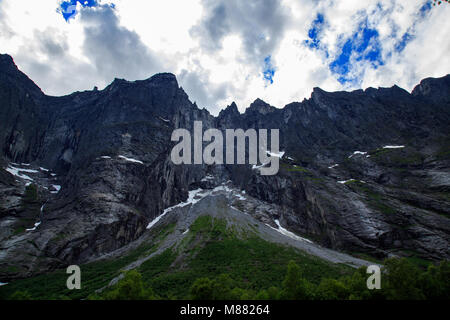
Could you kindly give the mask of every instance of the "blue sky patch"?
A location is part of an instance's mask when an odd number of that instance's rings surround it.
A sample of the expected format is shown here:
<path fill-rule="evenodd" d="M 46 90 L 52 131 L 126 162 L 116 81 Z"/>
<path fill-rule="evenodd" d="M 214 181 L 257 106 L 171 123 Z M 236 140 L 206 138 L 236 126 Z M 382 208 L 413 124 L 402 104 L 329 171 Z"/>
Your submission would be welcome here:
<path fill-rule="evenodd" d="M 369 62 L 372 67 L 376 69 L 378 66 L 383 65 L 383 62 L 381 54 L 381 44 L 379 40 L 379 36 L 377 30 L 369 28 L 366 21 L 361 23 L 357 31 L 349 38 L 342 42 L 343 44 L 339 51 L 340 52 L 333 62 L 331 62 L 329 66 L 331 71 L 337 75 L 338 75 L 338 81 L 342 84 L 350 83 L 355 84 L 360 84 L 361 79 L 351 73 L 352 63 L 365 63 Z M 405 39 L 405 45 L 407 40 Z"/>
<path fill-rule="evenodd" d="M 431 9 L 432 7 L 431 1 L 428 1 L 419 9 L 421 18 L 424 18 L 428 13 Z"/>
<path fill-rule="evenodd" d="M 318 13 L 316 18 L 313 22 L 310 29 L 309 28 L 308 35 L 309 39 L 305 40 L 304 42 L 309 48 L 314 49 L 318 49 L 319 47 L 320 41 L 319 36 L 322 30 L 322 28 L 324 24 L 324 17 L 322 14 Z"/>
<path fill-rule="evenodd" d="M 71 0 L 69 1 L 63 1 L 60 6 L 60 11 L 65 20 L 68 21 L 70 19 L 75 17 L 77 13 L 76 10 L 77 3 L 79 3 L 84 7 L 93 7 L 98 6 L 98 4 L 97 0 Z"/>
<path fill-rule="evenodd" d="M 410 41 L 414 38 L 410 33 L 406 32 L 407 33 L 404 33 L 399 42 L 396 43 L 394 47 L 395 51 L 399 52 L 403 51 L 403 50 Z"/>
<path fill-rule="evenodd" d="M 274 66 L 273 66 L 271 61 L 271 57 L 269 54 L 264 60 L 263 78 L 268 82 L 271 84 L 273 84 L 273 79 L 275 72 L 276 71 Z"/>

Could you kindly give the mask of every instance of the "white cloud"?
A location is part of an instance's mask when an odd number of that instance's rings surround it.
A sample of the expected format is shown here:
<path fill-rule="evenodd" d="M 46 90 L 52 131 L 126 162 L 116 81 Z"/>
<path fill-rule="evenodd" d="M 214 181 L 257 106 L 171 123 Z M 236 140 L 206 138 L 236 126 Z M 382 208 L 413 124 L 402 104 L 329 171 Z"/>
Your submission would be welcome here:
<path fill-rule="evenodd" d="M 56 9 L 60 1 L 54 0 L 0 0 L 0 35 L 1 51 L 12 55 L 20 68 L 35 81 L 47 94 L 56 95 L 67 94 L 73 91 L 90 89 L 94 86 L 105 87 L 115 77 L 124 77 L 130 80 L 146 78 L 158 72 L 174 72 L 191 100 L 215 113 L 235 100 L 241 112 L 257 97 L 277 107 L 309 97 L 313 87 L 320 87 L 328 91 L 393 85 L 397 84 L 409 90 L 423 78 L 442 76 L 450 72 L 449 50 L 450 42 L 446 33 L 450 26 L 450 5 L 445 4 L 433 9 L 423 18 L 419 12 L 425 1 L 402 1 L 398 0 L 362 1 L 356 0 L 340 1 L 286 0 L 282 2 L 271 0 L 240 1 L 236 0 L 169 0 L 165 1 L 113 0 L 100 2 L 116 4 L 116 10 L 84 8 L 78 5 L 79 13 L 67 23 Z M 375 69 L 369 61 L 356 61 L 357 56 L 353 54 L 349 74 L 360 81 L 343 85 L 337 81 L 338 76 L 331 71 L 329 65 L 340 53 L 344 42 L 353 36 L 363 22 L 377 31 L 383 65 Z M 319 39 L 323 50 L 310 49 L 302 42 L 308 38 L 308 31 L 319 12 L 324 15 L 324 24 Z M 263 78 L 264 58 L 269 55 L 276 70 L 271 86 Z M 406 31 L 413 37 L 401 52 L 395 50 Z"/>

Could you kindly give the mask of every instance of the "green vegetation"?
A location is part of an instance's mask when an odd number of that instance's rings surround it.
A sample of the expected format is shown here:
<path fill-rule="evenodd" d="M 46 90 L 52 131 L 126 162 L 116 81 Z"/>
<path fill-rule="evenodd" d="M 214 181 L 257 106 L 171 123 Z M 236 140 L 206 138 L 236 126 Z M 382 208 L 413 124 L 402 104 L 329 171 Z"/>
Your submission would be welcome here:
<path fill-rule="evenodd" d="M 12 299 L 80 299 L 84 298 L 116 300 L 169 299 L 287 299 L 291 300 L 302 299 L 340 300 L 345 299 L 448 299 L 450 292 L 450 262 L 443 262 L 438 265 L 431 264 L 426 268 L 421 268 L 408 259 L 386 259 L 381 284 L 382 290 L 368 290 L 366 284 L 368 276 L 364 267 L 356 270 L 343 265 L 329 263 L 291 248 L 267 242 L 253 235 L 243 238 L 241 233 L 229 225 L 225 219 L 215 219 L 210 216 L 201 216 L 194 222 L 184 240 L 178 247 L 168 248 L 145 262 L 136 269 L 125 273 L 122 279 L 115 285 L 97 293 L 95 291 L 106 286 L 112 278 L 120 275 L 121 269 L 133 261 L 156 250 L 156 246 L 142 245 L 127 256 L 113 260 L 96 262 L 82 266 L 82 290 L 68 291 L 65 286 L 67 275 L 62 271 L 13 282 L 6 286 L 0 288 L 0 297 Z M 173 226 L 167 226 L 159 231 L 171 230 Z"/>
<path fill-rule="evenodd" d="M 288 163 L 286 163 L 282 161 L 280 164 L 280 168 L 283 170 L 290 172 L 296 172 L 300 173 L 311 174 L 311 172 L 307 169 L 301 166 Z"/>
<path fill-rule="evenodd" d="M 129 255 L 112 260 L 104 260 L 87 264 L 81 266 L 82 285 L 81 290 L 68 290 L 66 286 L 67 275 L 64 269 L 30 278 L 14 281 L 5 286 L 0 287 L 0 298 L 4 299 L 8 297 L 12 298 L 12 294 L 17 291 L 22 291 L 34 298 L 43 299 L 60 299 L 64 298 L 77 299 L 82 299 L 93 293 L 97 290 L 107 285 L 115 277 L 120 275 L 121 269 L 141 256 L 156 250 L 156 246 L 142 245 L 129 254 Z"/>
<path fill-rule="evenodd" d="M 335 279 L 324 277 L 317 285 L 307 279 L 307 275 L 302 268 L 293 261 L 289 261 L 284 278 L 278 285 L 258 290 L 239 286 L 239 282 L 234 279 L 228 274 L 221 274 L 215 277 L 203 277 L 196 279 L 190 287 L 189 293 L 182 298 L 198 300 L 246 300 L 250 299 L 261 300 L 366 300 L 412 300 L 435 299 L 450 299 L 450 265 L 448 261 L 435 265 L 430 265 L 424 272 L 406 259 L 387 259 L 385 263 L 385 269 L 381 276 L 381 290 L 369 290 L 366 283 L 369 275 L 364 267 L 355 270 L 352 274 Z M 150 287 L 145 287 L 138 272 L 132 271 L 111 290 L 101 296 L 90 297 L 97 299 L 153 299 L 158 298 Z"/>
<path fill-rule="evenodd" d="M 424 160 L 424 156 L 420 153 L 407 149 L 377 149 L 369 152 L 369 154 L 373 160 L 385 166 L 390 167 L 402 167 L 415 166 L 422 165 Z"/>
<path fill-rule="evenodd" d="M 102 295 L 94 294 L 89 296 L 89 300 L 154 300 L 158 298 L 153 292 L 151 288 L 145 285 L 142 279 L 142 275 L 134 269 L 130 271 L 126 272 L 124 276 L 113 289 L 108 291 Z"/>
<path fill-rule="evenodd" d="M 29 203 L 34 202 L 38 200 L 38 190 L 36 185 L 35 184 L 31 184 L 27 186 L 26 185 L 25 193 L 23 198 L 23 202 Z"/>
<path fill-rule="evenodd" d="M 214 219 L 209 216 L 201 216 L 194 222 L 184 244 L 178 248 L 178 252 L 170 249 L 144 263 L 139 269 L 144 278 L 160 297 L 182 299 L 188 296 L 192 285 L 200 277 L 207 277 L 214 280 L 219 274 L 228 274 L 237 286 L 244 290 L 252 290 L 257 292 L 261 289 L 268 289 L 274 284 L 282 281 L 289 261 L 293 260 L 304 269 L 308 280 L 314 283 L 319 283 L 322 276 L 337 277 L 351 273 L 351 268 L 343 265 L 333 265 L 294 249 L 264 241 L 251 233 L 244 235 L 237 230 L 228 227 L 226 221 L 222 219 Z M 178 259 L 181 255 L 182 259 Z"/>

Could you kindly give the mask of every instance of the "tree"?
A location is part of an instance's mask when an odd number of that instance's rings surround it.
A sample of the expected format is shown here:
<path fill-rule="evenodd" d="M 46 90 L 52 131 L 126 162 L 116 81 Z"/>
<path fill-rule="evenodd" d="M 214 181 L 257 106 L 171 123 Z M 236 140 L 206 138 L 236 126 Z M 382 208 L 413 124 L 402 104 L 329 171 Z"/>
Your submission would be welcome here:
<path fill-rule="evenodd" d="M 335 279 L 323 279 L 317 288 L 316 293 L 316 298 L 323 300 L 345 300 L 349 299 L 350 291 L 348 287 L 346 287 L 344 283 Z"/>
<path fill-rule="evenodd" d="M 205 278 L 196 279 L 191 288 L 191 296 L 193 300 L 212 300 L 214 296 L 213 295 L 215 283 L 215 281 L 205 277 Z"/>
<path fill-rule="evenodd" d="M 146 288 L 142 280 L 142 276 L 139 272 L 135 270 L 131 270 L 126 273 L 123 279 L 121 279 L 114 289 L 106 294 L 105 297 L 106 300 L 152 300 L 156 298 L 151 288 Z"/>
<path fill-rule="evenodd" d="M 220 300 L 229 300 L 233 298 L 232 291 L 232 290 L 235 286 L 235 283 L 233 279 L 227 274 L 221 274 L 215 280 L 213 287 L 213 299 Z"/>
<path fill-rule="evenodd" d="M 293 300 L 308 300 L 313 298 L 313 286 L 306 280 L 302 278 L 302 273 L 300 267 L 293 261 L 289 261 L 288 268 L 286 276 L 283 282 L 283 290 L 281 296 L 282 299 Z"/>
<path fill-rule="evenodd" d="M 30 294 L 26 291 L 16 291 L 11 295 L 9 299 L 12 300 L 32 300 L 32 298 Z"/>
<path fill-rule="evenodd" d="M 385 293 L 387 298 L 391 300 L 412 300 L 425 299 L 419 284 L 419 278 L 420 270 L 405 258 L 399 259 L 394 258 L 385 260 L 385 264 L 386 272 L 384 278 L 386 278 L 385 282 Z"/>
<path fill-rule="evenodd" d="M 438 266 L 430 265 L 427 269 L 420 277 L 419 282 L 423 292 L 427 299 L 443 299 L 447 300 L 450 299 L 450 261 L 442 261 Z"/>

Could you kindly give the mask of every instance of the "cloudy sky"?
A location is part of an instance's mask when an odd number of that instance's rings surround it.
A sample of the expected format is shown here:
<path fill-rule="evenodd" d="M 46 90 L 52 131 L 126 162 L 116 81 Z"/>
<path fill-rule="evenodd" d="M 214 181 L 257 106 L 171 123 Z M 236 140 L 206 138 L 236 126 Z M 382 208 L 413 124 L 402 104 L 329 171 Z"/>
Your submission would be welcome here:
<path fill-rule="evenodd" d="M 116 77 L 131 80 L 145 79 L 158 72 L 173 72 L 191 99 L 214 114 L 235 100 L 241 112 L 258 97 L 277 107 L 309 97 L 314 86 L 329 91 L 398 85 L 410 91 L 424 77 L 440 77 L 450 72 L 450 36 L 450 4 L 444 3 L 434 8 L 428 0 L 389 0 L 367 1 L 353 0 L 331 1 L 305 0 L 166 0 L 162 1 L 118 0 L 59 1 L 55 0 L 0 0 L 0 52 L 12 55 L 17 65 L 49 95 L 63 95 L 79 90 L 89 90 L 96 86 L 102 89 Z"/>

